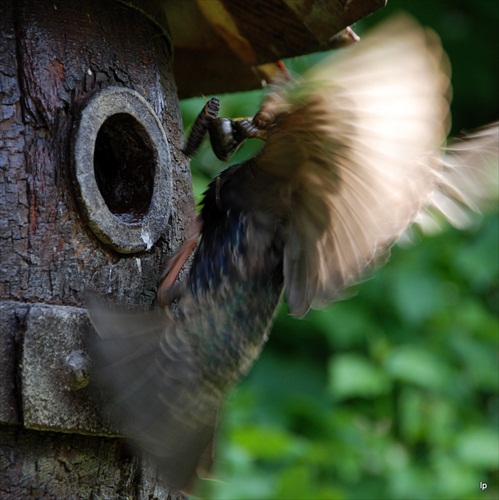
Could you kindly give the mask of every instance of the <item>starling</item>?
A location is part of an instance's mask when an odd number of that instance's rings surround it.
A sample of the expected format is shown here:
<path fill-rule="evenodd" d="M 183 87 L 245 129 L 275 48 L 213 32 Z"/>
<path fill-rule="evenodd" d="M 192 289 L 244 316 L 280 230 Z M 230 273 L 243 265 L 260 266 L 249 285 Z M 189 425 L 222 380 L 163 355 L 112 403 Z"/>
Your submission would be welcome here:
<path fill-rule="evenodd" d="M 93 348 L 99 381 L 115 395 L 111 403 L 122 413 L 127 432 L 152 458 L 171 486 L 187 490 L 196 476 L 208 473 L 213 457 L 213 440 L 220 406 L 226 391 L 246 375 L 265 343 L 278 306 L 284 294 L 290 313 L 301 318 L 311 308 L 318 308 L 338 298 L 343 288 L 364 277 L 386 254 L 393 242 L 414 222 L 424 222 L 439 213 L 457 226 L 465 222 L 469 208 L 475 210 L 497 194 L 498 123 L 494 124 L 444 145 L 449 128 L 450 65 L 436 35 L 403 15 L 382 24 L 359 43 L 335 53 L 298 80 L 281 80 L 272 85 L 256 117 L 237 129 L 236 145 L 230 139 L 230 153 L 247 137 L 262 137 L 266 144 L 260 153 L 243 163 L 231 166 L 216 177 L 205 193 L 200 213 L 184 244 L 169 258 L 158 294 L 159 308 L 144 314 L 115 314 L 93 309 L 89 314 L 98 333 Z M 215 101 L 207 107 L 187 152 L 193 152 L 219 111 Z M 176 279 L 187 261 L 191 263 L 183 281 Z M 176 305 L 173 311 L 166 307 L 174 300 Z"/>

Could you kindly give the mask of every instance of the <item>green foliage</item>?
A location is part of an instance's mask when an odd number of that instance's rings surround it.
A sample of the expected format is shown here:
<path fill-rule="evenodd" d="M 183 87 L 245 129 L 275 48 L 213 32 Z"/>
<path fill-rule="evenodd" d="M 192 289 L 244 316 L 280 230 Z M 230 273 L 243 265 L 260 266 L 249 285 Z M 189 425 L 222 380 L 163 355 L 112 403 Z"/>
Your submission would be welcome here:
<path fill-rule="evenodd" d="M 283 306 L 265 351 L 248 378 L 230 396 L 220 427 L 214 480 L 202 484 L 201 495 L 215 499 L 491 499 L 499 497 L 499 373 L 498 362 L 499 334 L 499 216 L 493 212 L 472 228 L 462 233 L 447 227 L 434 237 L 422 237 L 409 248 L 394 247 L 390 262 L 367 281 L 346 292 L 348 300 L 337 302 L 324 311 L 311 311 L 303 321 L 293 320 Z M 388 7 L 367 19 L 359 30 L 402 8 L 412 12 L 424 23 L 438 30 L 451 59 L 454 75 L 453 131 L 470 128 L 498 119 L 498 90 L 499 2 L 446 0 L 441 2 L 392 0 Z M 193 181 L 198 197 L 211 177 L 225 165 L 216 160 L 206 144 L 193 163 Z M 260 93 L 256 92 L 221 97 L 223 116 L 251 116 L 259 105 Z M 205 102 L 202 98 L 183 102 L 184 122 L 190 123 Z M 292 62 L 294 69 L 305 69 L 316 56 Z M 485 492 L 479 489 L 480 481 L 489 484 Z M 255 154 L 246 148 L 238 156 Z"/>

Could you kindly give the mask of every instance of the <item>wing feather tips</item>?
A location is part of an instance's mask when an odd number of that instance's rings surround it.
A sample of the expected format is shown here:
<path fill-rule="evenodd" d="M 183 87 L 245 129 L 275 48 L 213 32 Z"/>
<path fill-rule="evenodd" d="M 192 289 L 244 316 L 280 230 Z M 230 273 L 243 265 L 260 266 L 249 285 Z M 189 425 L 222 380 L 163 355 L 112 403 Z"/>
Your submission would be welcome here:
<path fill-rule="evenodd" d="M 454 226 L 460 228 L 466 228 L 473 219 L 470 214 L 471 210 L 477 213 L 492 208 L 497 209 L 497 202 L 499 195 L 499 122 L 495 122 L 465 134 L 450 141 L 449 145 L 439 158 L 439 167 L 436 173 L 435 188 L 432 192 L 425 211 L 421 213 L 418 223 L 425 229 L 432 226 L 431 220 L 435 218 L 435 211 L 441 215 Z"/>
<path fill-rule="evenodd" d="M 499 174 L 499 122 L 495 122 L 465 134 L 451 141 L 442 158 L 442 166 L 438 183 L 441 190 L 447 187 L 452 188 L 456 197 L 460 197 L 464 203 L 473 208 L 474 204 L 479 211 L 481 205 L 491 200 L 497 200 L 498 196 Z"/>

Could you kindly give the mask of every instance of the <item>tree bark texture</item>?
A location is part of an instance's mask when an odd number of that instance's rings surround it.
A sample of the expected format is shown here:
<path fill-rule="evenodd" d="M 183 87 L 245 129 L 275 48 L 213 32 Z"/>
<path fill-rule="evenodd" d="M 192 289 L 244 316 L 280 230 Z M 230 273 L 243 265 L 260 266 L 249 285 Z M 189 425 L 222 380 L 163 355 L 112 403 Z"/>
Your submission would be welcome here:
<path fill-rule="evenodd" d="M 127 452 L 126 444 L 102 423 L 91 397 L 91 385 L 82 389 L 68 381 L 63 368 L 79 357 L 89 327 L 82 305 L 89 296 L 104 295 L 117 303 L 148 307 L 154 298 L 158 277 L 166 255 L 183 239 L 184 229 L 194 215 L 189 167 L 180 151 L 183 139 L 177 95 L 171 69 L 171 47 L 163 32 L 144 13 L 112 0 L 53 1 L 23 0 L 0 0 L 0 498 L 177 498 L 177 494 L 157 482 L 149 467 Z M 112 88 L 130 89 L 143 98 L 162 126 L 167 141 L 172 189 L 165 229 L 157 241 L 147 241 L 147 250 L 124 253 L 106 244 L 89 225 L 75 193 L 72 150 L 82 109 L 97 95 Z M 149 154 L 150 142 L 125 127 L 134 120 L 126 117 L 112 133 L 104 134 L 102 141 L 116 142 L 101 154 L 103 180 L 99 186 L 103 194 L 113 178 L 106 168 L 118 159 L 109 157 L 115 150 L 129 146 L 135 159 Z M 134 202 L 133 190 L 125 194 L 127 207 Z M 70 376 L 79 377 L 77 368 Z"/>

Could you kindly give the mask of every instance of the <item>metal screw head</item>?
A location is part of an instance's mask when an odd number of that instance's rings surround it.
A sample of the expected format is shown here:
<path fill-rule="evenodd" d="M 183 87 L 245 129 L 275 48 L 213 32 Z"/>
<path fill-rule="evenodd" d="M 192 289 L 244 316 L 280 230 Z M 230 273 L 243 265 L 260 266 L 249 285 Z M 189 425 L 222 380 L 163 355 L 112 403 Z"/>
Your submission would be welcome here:
<path fill-rule="evenodd" d="M 63 373 L 65 385 L 69 390 L 76 391 L 81 390 L 89 384 L 90 380 L 90 373 L 91 361 L 87 354 L 81 350 L 76 350 L 69 353 L 64 360 L 64 371 Z"/>

